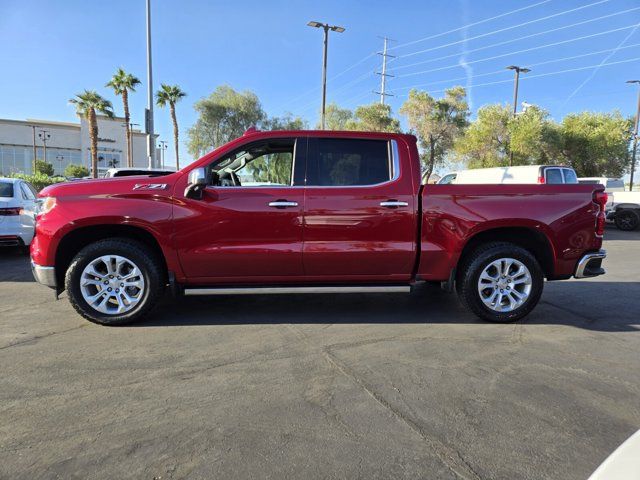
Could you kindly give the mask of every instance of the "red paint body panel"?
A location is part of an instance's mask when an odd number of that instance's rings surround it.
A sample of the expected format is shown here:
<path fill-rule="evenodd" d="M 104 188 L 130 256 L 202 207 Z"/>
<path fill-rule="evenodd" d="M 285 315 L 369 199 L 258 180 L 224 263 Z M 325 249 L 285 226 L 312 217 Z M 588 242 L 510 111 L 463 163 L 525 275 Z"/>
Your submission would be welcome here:
<path fill-rule="evenodd" d="M 58 202 L 52 211 L 39 217 L 31 250 L 33 262 L 45 266 L 55 266 L 58 246 L 65 236 L 76 229 L 101 225 L 126 225 L 144 230 L 153 236 L 162 250 L 168 267 L 179 283 L 198 285 L 302 283 L 410 283 L 416 279 L 447 280 L 464 247 L 477 233 L 501 227 L 524 227 L 541 233 L 551 245 L 554 257 L 553 276 L 573 275 L 577 261 L 586 252 L 600 249 L 603 240 L 595 235 L 595 223 L 598 207 L 592 201 L 592 192 L 603 187 L 588 185 L 420 185 L 420 164 L 415 137 L 407 135 L 359 132 L 285 131 L 251 133 L 224 145 L 177 173 L 161 177 L 128 177 L 58 184 L 44 189 L 39 196 L 55 196 Z M 377 185 L 362 187 L 316 187 L 301 185 L 290 187 L 207 187 L 201 200 L 185 198 L 188 174 L 193 168 L 203 167 L 246 143 L 277 137 L 371 138 L 397 141 L 400 172 L 396 179 Z M 295 201 L 299 206 L 281 210 L 269 207 L 268 203 L 276 200 Z M 380 206 L 380 201 L 404 201 L 408 206 L 391 209 Z M 148 189 L 148 184 L 160 184 L 161 188 Z"/>

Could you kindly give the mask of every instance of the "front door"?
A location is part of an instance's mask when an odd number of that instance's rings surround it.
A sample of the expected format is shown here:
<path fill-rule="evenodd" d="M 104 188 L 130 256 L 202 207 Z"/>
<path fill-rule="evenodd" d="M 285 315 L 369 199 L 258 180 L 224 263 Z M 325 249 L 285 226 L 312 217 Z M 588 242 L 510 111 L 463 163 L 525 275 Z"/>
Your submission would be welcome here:
<path fill-rule="evenodd" d="M 303 187 L 294 185 L 294 167 L 305 159 L 306 138 L 273 138 L 247 144 L 214 160 L 207 168 L 210 185 L 205 188 L 202 199 L 183 198 L 183 204 L 177 202 L 174 208 L 175 239 L 181 266 L 190 283 L 246 283 L 279 282 L 303 275 L 302 256 L 302 231 Z"/>
<path fill-rule="evenodd" d="M 395 140 L 368 138 L 310 138 L 305 195 L 304 228 L 304 250 L 303 254 L 305 274 L 323 282 L 371 281 L 404 282 L 410 279 L 415 260 L 417 227 L 416 214 L 417 208 L 411 172 L 401 170 L 400 166 L 409 164 L 408 158 L 401 162 L 398 145 Z"/>

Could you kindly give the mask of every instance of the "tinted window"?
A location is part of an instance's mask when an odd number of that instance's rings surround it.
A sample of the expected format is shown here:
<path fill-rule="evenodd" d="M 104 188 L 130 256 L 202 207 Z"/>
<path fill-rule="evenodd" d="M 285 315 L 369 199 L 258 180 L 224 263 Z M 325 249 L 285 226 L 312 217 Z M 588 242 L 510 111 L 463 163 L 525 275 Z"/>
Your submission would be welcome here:
<path fill-rule="evenodd" d="M 316 152 L 309 160 L 307 175 L 307 185 L 318 186 L 346 186 L 373 185 L 389 181 L 392 177 L 388 146 L 388 142 L 384 140 L 348 139 L 316 139 Z"/>
<path fill-rule="evenodd" d="M 606 187 L 607 188 L 624 188 L 624 184 L 623 180 L 619 179 L 614 179 L 616 180 L 607 180 Z"/>
<path fill-rule="evenodd" d="M 547 184 L 562 184 L 563 182 L 562 174 L 560 169 L 556 168 L 549 168 L 551 169 L 546 169 L 545 173 L 546 181 Z"/>
<path fill-rule="evenodd" d="M 577 177 L 574 170 L 572 169 L 563 169 L 564 175 L 564 182 L 568 184 L 574 184 L 578 183 Z"/>
<path fill-rule="evenodd" d="M 601 182 L 598 180 L 590 180 L 580 179 L 578 182 L 578 183 L 583 184 L 598 184 Z"/>
<path fill-rule="evenodd" d="M 11 183 L 0 182 L 0 197 L 6 197 L 13 198 L 14 192 L 13 188 L 13 184 Z"/>
<path fill-rule="evenodd" d="M 449 174 L 447 175 L 446 175 L 437 183 L 442 184 L 450 184 L 455 180 L 457 175 L 455 174 Z"/>

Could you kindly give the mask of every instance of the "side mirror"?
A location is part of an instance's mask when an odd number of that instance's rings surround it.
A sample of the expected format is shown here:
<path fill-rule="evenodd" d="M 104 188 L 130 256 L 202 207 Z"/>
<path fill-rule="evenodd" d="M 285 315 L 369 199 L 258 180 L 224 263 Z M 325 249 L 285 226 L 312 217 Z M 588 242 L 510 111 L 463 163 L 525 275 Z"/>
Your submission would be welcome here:
<path fill-rule="evenodd" d="M 198 199 L 202 198 L 202 190 L 207 186 L 206 169 L 204 168 L 196 168 L 189 173 L 188 180 L 188 184 L 186 188 L 184 193 L 185 197 Z"/>

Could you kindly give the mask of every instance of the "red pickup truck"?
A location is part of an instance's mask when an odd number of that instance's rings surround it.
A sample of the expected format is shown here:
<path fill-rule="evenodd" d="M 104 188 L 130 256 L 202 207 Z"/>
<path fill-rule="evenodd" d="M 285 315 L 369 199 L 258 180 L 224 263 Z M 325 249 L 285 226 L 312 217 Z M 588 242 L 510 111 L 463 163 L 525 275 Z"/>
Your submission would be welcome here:
<path fill-rule="evenodd" d="M 83 181 L 53 185 L 41 191 L 35 238 L 31 245 L 32 268 L 36 279 L 59 293 L 66 289 L 72 305 L 85 319 L 102 324 L 123 324 L 145 316 L 167 289 L 178 295 L 199 295 L 252 293 L 401 292 L 423 282 L 440 282 L 445 289 L 456 289 L 463 303 L 480 318 L 500 322 L 519 320 L 533 309 L 542 294 L 544 281 L 602 275 L 605 190 L 600 185 L 421 185 L 420 160 L 415 137 L 410 135 L 360 132 L 295 131 L 252 132 L 219 148 L 180 171 L 164 176 L 143 176 Z"/>

